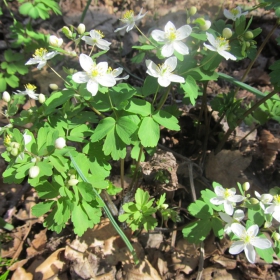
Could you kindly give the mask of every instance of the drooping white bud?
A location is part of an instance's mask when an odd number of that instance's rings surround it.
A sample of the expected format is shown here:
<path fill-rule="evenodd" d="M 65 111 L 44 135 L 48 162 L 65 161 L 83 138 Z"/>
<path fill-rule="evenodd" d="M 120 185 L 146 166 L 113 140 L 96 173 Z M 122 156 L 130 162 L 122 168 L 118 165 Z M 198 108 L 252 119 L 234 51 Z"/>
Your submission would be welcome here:
<path fill-rule="evenodd" d="M 51 35 L 49 39 L 49 42 L 51 46 L 56 47 L 60 47 L 63 43 L 63 39 L 61 38 L 56 37 L 55 35 Z"/>
<path fill-rule="evenodd" d="M 200 25 L 200 29 L 204 31 L 208 30 L 211 26 L 211 21 L 207 20 L 205 20 L 205 24 L 204 25 Z"/>
<path fill-rule="evenodd" d="M 229 28 L 224 28 L 222 32 L 223 37 L 227 39 L 228 39 L 232 37 L 232 30 Z"/>
<path fill-rule="evenodd" d="M 85 33 L 86 28 L 84 24 L 82 23 L 80 23 L 77 28 L 78 33 L 81 35 Z"/>
<path fill-rule="evenodd" d="M 76 186 L 78 184 L 79 180 L 75 179 L 71 179 L 68 181 L 68 185 L 71 186 Z"/>
<path fill-rule="evenodd" d="M 40 168 L 37 166 L 32 166 L 29 170 L 29 177 L 31 178 L 35 178 L 39 175 L 40 171 Z"/>
<path fill-rule="evenodd" d="M 9 93 L 6 91 L 4 91 L 2 95 L 2 99 L 6 102 L 8 102 L 6 103 L 10 102 L 11 98 Z"/>
<path fill-rule="evenodd" d="M 64 138 L 60 137 L 56 139 L 55 143 L 55 147 L 58 149 L 63 149 L 66 145 L 66 140 Z"/>
<path fill-rule="evenodd" d="M 49 84 L 49 87 L 53 90 L 57 90 L 58 89 L 58 85 L 56 84 Z"/>
<path fill-rule="evenodd" d="M 38 97 L 39 102 L 42 104 L 45 102 L 46 98 L 44 94 L 40 93 Z"/>

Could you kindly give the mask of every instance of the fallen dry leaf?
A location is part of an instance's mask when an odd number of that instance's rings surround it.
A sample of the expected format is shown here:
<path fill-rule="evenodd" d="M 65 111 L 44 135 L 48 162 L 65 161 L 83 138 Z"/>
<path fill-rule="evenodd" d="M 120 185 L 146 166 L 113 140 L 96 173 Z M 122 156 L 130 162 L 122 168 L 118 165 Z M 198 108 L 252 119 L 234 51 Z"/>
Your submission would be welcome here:
<path fill-rule="evenodd" d="M 34 238 L 31 243 L 32 247 L 27 248 L 26 250 L 28 258 L 30 258 L 38 254 L 42 253 L 42 252 L 45 248 L 47 241 L 47 237 L 46 235 L 47 229 L 43 229 L 45 230 L 42 230 L 37 234 L 34 236 Z"/>
<path fill-rule="evenodd" d="M 11 278 L 11 280 L 33 280 L 33 277 L 31 273 L 26 272 L 24 268 L 20 267 L 18 267 L 13 274 Z"/>

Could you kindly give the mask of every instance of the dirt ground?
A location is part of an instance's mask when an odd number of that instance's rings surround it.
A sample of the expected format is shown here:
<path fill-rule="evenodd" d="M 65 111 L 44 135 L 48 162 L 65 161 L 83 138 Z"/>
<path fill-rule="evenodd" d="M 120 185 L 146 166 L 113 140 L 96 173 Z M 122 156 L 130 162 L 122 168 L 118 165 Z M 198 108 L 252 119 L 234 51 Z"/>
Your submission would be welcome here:
<path fill-rule="evenodd" d="M 0 183 L 0 216 L 12 223 L 15 229 L 11 233 L 0 231 L 2 247 L 0 264 L 0 275 L 7 267 L 11 272 L 8 279 L 16 280 L 43 279 L 127 279 L 131 280 L 144 279 L 206 279 L 280 279 L 279 260 L 276 256 L 273 264 L 268 264 L 257 258 L 257 264 L 249 264 L 242 253 L 237 258 L 228 253 L 230 242 L 226 239 L 219 241 L 212 234 L 199 247 L 189 243 L 183 238 L 181 229 L 190 218 L 186 209 L 191 201 L 189 161 L 193 162 L 193 176 L 197 196 L 204 188 L 211 188 L 211 181 L 219 182 L 225 187 L 235 187 L 237 182 L 251 182 L 251 191 L 266 192 L 280 183 L 280 157 L 278 152 L 280 145 L 280 124 L 272 120 L 254 130 L 244 124 L 237 128 L 221 152 L 216 155 L 212 151 L 217 145 L 218 138 L 209 139 L 205 158 L 201 161 L 200 152 L 203 146 L 203 132 L 194 138 L 195 132 L 194 121 L 198 118 L 201 102 L 199 99 L 196 107 L 180 105 L 183 114 L 180 120 L 181 131 L 174 133 L 162 128 L 160 142 L 156 154 L 148 161 L 142 164 L 142 169 L 149 174 L 154 171 L 165 170 L 170 179 L 168 184 L 151 181 L 145 175 L 141 186 L 153 196 L 165 192 L 171 205 L 178 208 L 183 222 L 175 224 L 171 223 L 149 232 L 142 232 L 137 238 L 127 229 L 126 234 L 130 236 L 138 255 L 142 260 L 139 266 L 135 266 L 124 244 L 105 216 L 99 225 L 89 230 L 80 238 L 74 235 L 71 223 L 59 235 L 42 227 L 43 218 L 32 217 L 31 207 L 39 201 L 35 191 L 26 183 L 22 185 L 11 185 Z M 128 33 L 115 34 L 114 30 L 119 26 L 118 20 L 124 10 L 129 9 L 139 12 L 141 8 L 149 13 L 141 22 L 140 26 L 144 33 L 149 33 L 154 26 L 162 28 L 169 19 L 178 27 L 186 23 L 185 9 L 195 5 L 200 16 L 214 20 L 223 16 L 223 9 L 241 5 L 245 8 L 254 6 L 258 1 L 186 0 L 154 0 L 140 1 L 105 0 L 92 2 L 84 20 L 87 30 L 98 29 L 104 33 L 107 40 L 112 42 L 112 48 L 105 58 L 130 70 L 133 76 L 127 81 L 133 85 L 140 85 L 146 71 L 144 63 L 133 67 L 130 61 L 134 54 L 133 45 L 137 44 L 139 36 L 135 29 Z M 60 4 L 63 16 L 52 16 L 48 21 L 36 20 L 34 24 L 41 33 L 59 35 L 64 24 L 77 26 L 87 1 L 83 0 L 61 0 Z M 272 89 L 268 74 L 270 65 L 279 58 L 280 49 L 275 40 L 280 32 L 278 28 L 249 74 L 245 82 L 264 92 Z M 35 69 L 21 79 L 22 85 L 34 81 L 41 92 L 49 92 L 49 83 L 55 83 L 62 86 L 62 82 L 54 75 L 45 70 L 39 71 Z M 271 29 L 275 20 L 275 14 L 260 9 L 254 12 L 253 28 L 261 27 L 264 32 L 256 39 L 259 45 Z M 222 62 L 219 68 L 227 74 L 240 79 L 249 63 L 249 58 L 241 62 Z M 1 41 L 9 41 L 9 25 L 12 19 L 5 9 L 0 24 L 0 47 L 0 62 L 6 45 Z M 208 101 L 220 92 L 229 92 L 231 85 L 223 81 L 210 81 L 208 88 Z M 237 95 L 245 101 L 255 99 L 251 93 L 241 89 Z M 55 69 L 63 75 L 62 66 L 76 65 L 77 61 L 64 61 Z M 112 180 L 116 186 L 120 186 L 119 175 L 112 174 Z M 25 19 L 17 13 L 17 5 L 9 3 L 20 21 Z M 4 160 L 0 159 L 1 175 L 6 166 Z M 225 120 L 221 125 L 221 131 L 227 130 L 228 126 Z M 6 124 L 4 119 L 0 117 L 1 126 Z M 217 120 L 217 116 L 213 115 L 213 126 Z M 126 177 L 125 185 L 129 184 L 130 177 Z M 4 260 L 9 260 L 11 265 L 4 264 Z M 202 172 L 195 166 L 203 166 Z M 6 108 L 3 101 L 1 107 Z M 5 149 L 2 144 L 0 151 Z M 243 139 L 251 131 L 249 135 Z"/>

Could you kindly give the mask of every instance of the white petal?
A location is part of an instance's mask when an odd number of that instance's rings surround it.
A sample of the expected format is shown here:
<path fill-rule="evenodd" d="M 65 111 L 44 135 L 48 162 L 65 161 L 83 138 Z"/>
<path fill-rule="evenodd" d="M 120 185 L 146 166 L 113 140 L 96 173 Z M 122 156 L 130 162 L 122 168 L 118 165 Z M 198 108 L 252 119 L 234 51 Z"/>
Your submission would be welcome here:
<path fill-rule="evenodd" d="M 96 46 L 103 50 L 109 50 L 109 45 L 110 47 L 111 43 L 103 39 L 99 39 L 96 45 L 98 45 Z"/>
<path fill-rule="evenodd" d="M 220 197 L 214 197 L 210 199 L 210 202 L 215 205 L 219 205 L 224 203 L 225 199 L 224 201 L 224 198 Z"/>
<path fill-rule="evenodd" d="M 273 214 L 271 213 L 275 212 L 275 210 L 276 206 L 274 205 L 270 205 L 270 206 L 266 208 L 264 213 L 267 214 Z"/>
<path fill-rule="evenodd" d="M 226 200 L 224 202 L 224 209 L 227 214 L 231 216 L 233 213 L 234 209 L 232 204 Z"/>
<path fill-rule="evenodd" d="M 164 42 L 165 40 L 165 33 L 163 31 L 157 30 L 153 30 L 151 34 L 152 38 L 156 41 L 160 42 Z"/>
<path fill-rule="evenodd" d="M 81 54 L 79 58 L 79 60 L 80 64 L 84 71 L 85 70 L 87 72 L 91 70 L 94 64 L 92 58 L 84 54 Z"/>
<path fill-rule="evenodd" d="M 24 144 L 27 145 L 32 139 L 32 137 L 30 135 L 26 134 L 26 131 L 23 135 L 24 140 Z"/>
<path fill-rule="evenodd" d="M 240 202 L 244 200 L 244 197 L 241 195 L 234 195 L 232 196 L 231 196 L 227 199 L 231 202 Z"/>
<path fill-rule="evenodd" d="M 38 59 L 36 58 L 31 58 L 24 64 L 27 65 L 31 65 L 39 63 Z"/>
<path fill-rule="evenodd" d="M 227 60 L 229 59 L 234 60 L 236 60 L 236 57 L 228 52 L 223 50 L 218 50 L 218 53 L 222 56 Z"/>
<path fill-rule="evenodd" d="M 150 75 L 157 78 L 159 77 L 159 71 L 158 67 L 154 62 L 150 60 L 146 60 L 146 65 L 148 69 L 146 72 Z"/>
<path fill-rule="evenodd" d="M 175 56 L 171 56 L 173 57 L 169 57 L 168 60 L 167 58 L 164 64 L 168 66 L 169 66 L 170 70 L 170 72 L 172 72 L 176 69 L 177 65 L 177 58 Z"/>
<path fill-rule="evenodd" d="M 82 36 L 84 37 L 80 38 L 86 42 L 86 44 L 91 45 L 95 45 L 95 44 L 92 38 L 88 36 Z"/>
<path fill-rule="evenodd" d="M 255 263 L 256 253 L 253 246 L 251 244 L 247 244 L 244 249 L 245 254 L 247 258 L 250 263 Z"/>
<path fill-rule="evenodd" d="M 161 77 L 161 75 L 158 79 L 158 82 L 160 86 L 165 87 L 169 86 L 171 82 L 170 80 L 165 77 Z"/>
<path fill-rule="evenodd" d="M 42 69 L 46 64 L 48 62 L 44 61 L 40 61 L 38 65 L 37 66 L 38 69 Z"/>
<path fill-rule="evenodd" d="M 89 80 L 87 84 L 87 90 L 93 95 L 91 96 L 95 96 L 97 94 L 98 90 L 98 83 L 92 80 Z"/>
<path fill-rule="evenodd" d="M 169 43 L 171 44 L 166 44 L 162 47 L 161 54 L 165 57 L 169 57 L 174 53 L 174 49 L 173 44 Z"/>
<path fill-rule="evenodd" d="M 207 38 L 211 45 L 215 46 L 216 44 L 216 40 L 214 36 L 215 35 L 213 35 L 210 33 L 206 32 L 206 34 Z"/>
<path fill-rule="evenodd" d="M 179 40 L 182 40 L 186 38 L 191 34 L 192 30 L 191 26 L 187 25 L 185 25 L 181 27 L 177 30 L 177 38 L 175 39 Z"/>
<path fill-rule="evenodd" d="M 228 223 L 231 223 L 233 220 L 233 218 L 226 214 L 222 212 L 219 212 L 219 216 L 220 216 L 222 220 Z"/>
<path fill-rule="evenodd" d="M 91 38 L 94 39 L 101 39 L 101 35 L 95 30 L 91 30 L 90 33 Z M 86 37 L 85 35 L 84 37 Z"/>
<path fill-rule="evenodd" d="M 126 31 L 127 32 L 128 32 L 134 28 L 135 24 L 135 22 L 128 24 Z"/>
<path fill-rule="evenodd" d="M 276 211 L 272 214 L 273 218 L 277 220 L 279 223 L 280 221 L 280 214 L 279 210 L 277 211 Z"/>
<path fill-rule="evenodd" d="M 214 47 L 208 44 L 204 43 L 203 45 L 208 49 L 212 51 L 216 51 L 218 50 Z"/>
<path fill-rule="evenodd" d="M 233 223 L 231 227 L 232 230 L 235 235 L 240 238 L 244 235 L 246 234 L 246 230 L 245 227 L 238 223 Z"/>
<path fill-rule="evenodd" d="M 108 68 L 108 62 L 100 62 L 99 64 L 98 62 L 97 69 L 98 67 L 98 72 L 105 73 L 107 72 Z"/>
<path fill-rule="evenodd" d="M 170 21 L 169 20 L 165 26 L 164 31 L 165 29 L 165 33 L 168 33 L 170 29 L 172 29 L 176 30 L 176 28 L 174 24 Z"/>
<path fill-rule="evenodd" d="M 55 51 L 51 51 L 53 52 L 50 52 L 45 55 L 45 59 L 49 60 L 50 59 L 57 55 L 59 53 Z"/>
<path fill-rule="evenodd" d="M 234 17 L 234 16 L 229 10 L 225 9 L 224 10 L 223 12 L 225 17 L 229 19 L 232 19 L 233 21 Z"/>
<path fill-rule="evenodd" d="M 238 254 L 244 250 L 245 245 L 243 241 L 237 241 L 233 243 L 229 249 L 229 253 L 232 254 Z"/>
<path fill-rule="evenodd" d="M 174 43 L 173 41 L 173 46 L 175 50 L 179 53 L 183 55 L 185 55 L 189 54 L 189 49 L 183 42 L 179 41 L 175 41 Z"/>
<path fill-rule="evenodd" d="M 112 71 L 112 73 L 114 77 L 118 77 L 123 71 L 123 68 L 119 67 L 115 69 Z"/>
<path fill-rule="evenodd" d="M 258 225 L 255 224 L 255 225 L 250 226 L 247 230 L 247 234 L 248 234 L 253 237 L 257 236 L 258 232 L 259 232 L 259 228 Z"/>
<path fill-rule="evenodd" d="M 169 80 L 173 82 L 181 83 L 185 83 L 185 79 L 182 77 L 178 75 L 172 74 L 169 75 Z"/>
<path fill-rule="evenodd" d="M 256 247 L 260 249 L 267 249 L 271 247 L 272 245 L 270 241 L 268 239 L 259 237 L 254 237 L 256 238 L 252 239 L 251 244 Z"/>
<path fill-rule="evenodd" d="M 222 196 L 223 198 L 225 191 L 225 189 L 221 186 L 216 186 L 214 190 L 217 196 Z"/>
<path fill-rule="evenodd" d="M 126 28 L 128 25 L 127 24 L 122 27 L 118 28 L 113 32 L 117 32 Z"/>
<path fill-rule="evenodd" d="M 72 75 L 72 77 L 73 81 L 77 83 L 85 83 L 89 81 L 89 78 L 87 74 L 85 73 L 87 72 L 78 72 Z"/>
<path fill-rule="evenodd" d="M 256 191 L 254 192 L 256 197 L 260 200 L 261 199 L 261 195 Z"/>
<path fill-rule="evenodd" d="M 116 82 L 115 78 L 111 75 L 103 75 L 105 76 L 98 77 L 98 83 L 102 85 L 103 86 L 107 87 L 111 87 L 115 85 L 116 83 Z"/>
<path fill-rule="evenodd" d="M 243 210 L 239 209 L 237 210 L 236 210 L 233 216 L 234 219 L 239 221 L 243 220 L 243 219 L 245 216 Z"/>

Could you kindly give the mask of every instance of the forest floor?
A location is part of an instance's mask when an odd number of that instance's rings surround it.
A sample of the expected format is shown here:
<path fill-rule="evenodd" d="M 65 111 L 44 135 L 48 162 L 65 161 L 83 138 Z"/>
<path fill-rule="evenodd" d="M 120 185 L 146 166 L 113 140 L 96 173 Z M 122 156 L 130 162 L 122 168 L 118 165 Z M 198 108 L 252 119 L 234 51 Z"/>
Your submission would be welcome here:
<path fill-rule="evenodd" d="M 280 158 L 278 151 L 280 144 L 280 124 L 272 120 L 254 129 L 243 124 L 235 130 L 223 150 L 216 154 L 212 153 L 219 141 L 217 136 L 210 138 L 205 147 L 203 128 L 198 133 L 195 124 L 199 116 L 201 102 L 199 98 L 196 107 L 182 104 L 182 96 L 174 96 L 182 112 L 180 119 L 181 131 L 171 132 L 163 128 L 158 149 L 154 156 L 140 165 L 147 173 L 163 171 L 169 179 L 167 183 L 151 180 L 144 174 L 140 187 L 148 191 L 152 197 L 166 192 L 169 205 L 179 210 L 182 221 L 177 223 L 167 223 L 153 231 L 143 232 L 136 238 L 128 229 L 126 232 L 133 242 L 141 263 L 135 267 L 125 246 L 108 219 L 104 217 L 99 225 L 89 230 L 81 237 L 74 235 L 71 223 L 59 234 L 43 228 L 43 217 L 39 218 L 32 216 L 31 209 L 38 201 L 35 190 L 26 183 L 21 185 L 11 185 L 0 182 L 0 216 L 15 226 L 11 233 L 4 231 L 0 231 L 0 240 L 2 244 L 0 264 L 0 275 L 7 267 L 11 272 L 8 279 L 16 280 L 47 279 L 127 279 L 131 280 L 144 279 L 204 279 L 280 279 L 279 261 L 276 256 L 273 264 L 267 264 L 259 258 L 255 264 L 249 264 L 243 254 L 237 257 L 228 254 L 229 239 L 218 240 L 212 234 L 199 246 L 190 245 L 182 236 L 182 228 L 191 218 L 186 209 L 192 201 L 192 193 L 190 187 L 190 176 L 194 183 L 197 197 L 203 189 L 210 188 L 213 181 L 218 182 L 226 188 L 236 187 L 236 183 L 250 182 L 251 188 L 249 193 L 253 194 L 255 190 L 262 193 L 280 184 Z M 252 1 L 160 0 L 140 1 L 105 0 L 92 2 L 84 21 L 87 30 L 98 29 L 104 33 L 107 40 L 112 42 L 112 48 L 103 58 L 115 63 L 115 67 L 123 66 L 132 74 L 127 82 L 135 86 L 140 86 L 147 72 L 144 63 L 133 65 L 130 60 L 136 53 L 131 47 L 137 43 L 139 36 L 136 29 L 128 33 L 115 34 L 114 30 L 119 26 L 119 21 L 122 11 L 129 9 L 138 12 L 143 7 L 144 11 L 149 11 L 139 26 L 143 32 L 147 33 L 156 26 L 162 28 L 169 19 L 178 27 L 186 23 L 186 9 L 193 5 L 197 7 L 199 15 L 213 20 L 223 17 L 223 9 L 240 5 L 244 8 L 252 7 L 257 1 Z M 280 32 L 278 27 L 244 82 L 264 92 L 272 90 L 269 75 L 269 66 L 279 58 L 280 49 L 275 40 Z M 59 30 L 65 25 L 78 25 L 86 4 L 86 0 L 65 0 L 60 2 L 63 16 L 52 16 L 48 21 L 38 20 L 34 21 L 34 28 L 46 34 L 60 35 Z M 49 92 L 49 83 L 55 83 L 63 87 L 63 82 L 56 76 L 45 69 L 39 71 L 35 69 L 22 78 L 22 85 L 34 81 L 41 92 Z M 256 39 L 259 46 L 275 23 L 275 14 L 260 9 L 253 12 L 253 28 L 260 27 L 264 30 Z M 223 61 L 218 69 L 238 79 L 242 77 L 250 61 L 246 59 L 241 62 Z M 219 80 L 209 82 L 207 90 L 208 103 L 217 93 L 227 93 L 232 88 L 231 84 Z M 7 10 L 1 18 L 0 41 L 8 40 L 11 18 Z M 237 96 L 247 102 L 256 98 L 253 94 L 240 88 Z M 54 68 L 63 75 L 62 66 L 78 65 L 78 61 L 65 61 Z M 25 20 L 17 11 L 17 6 L 10 4 L 18 20 Z M 112 174 L 113 183 L 120 187 L 120 180 L 118 174 Z M 226 120 L 221 123 L 221 132 L 227 131 L 228 126 Z M 2 174 L 6 166 L 4 160 L 0 158 L 0 170 Z M 217 116 L 214 112 L 212 127 L 217 122 Z M 129 158 L 126 163 L 128 173 L 131 162 Z M 1 126 L 5 125 L 5 119 L 0 117 Z M 125 185 L 129 184 L 130 177 L 126 176 Z M 0 49 L 0 61 L 5 48 Z M 1 108 L 5 109 L 5 103 L 1 101 Z M 6 148 L 1 144 L 0 153 Z M 119 197 L 115 197 L 115 202 L 121 201 Z M 172 105 L 172 99 L 166 102 Z"/>

